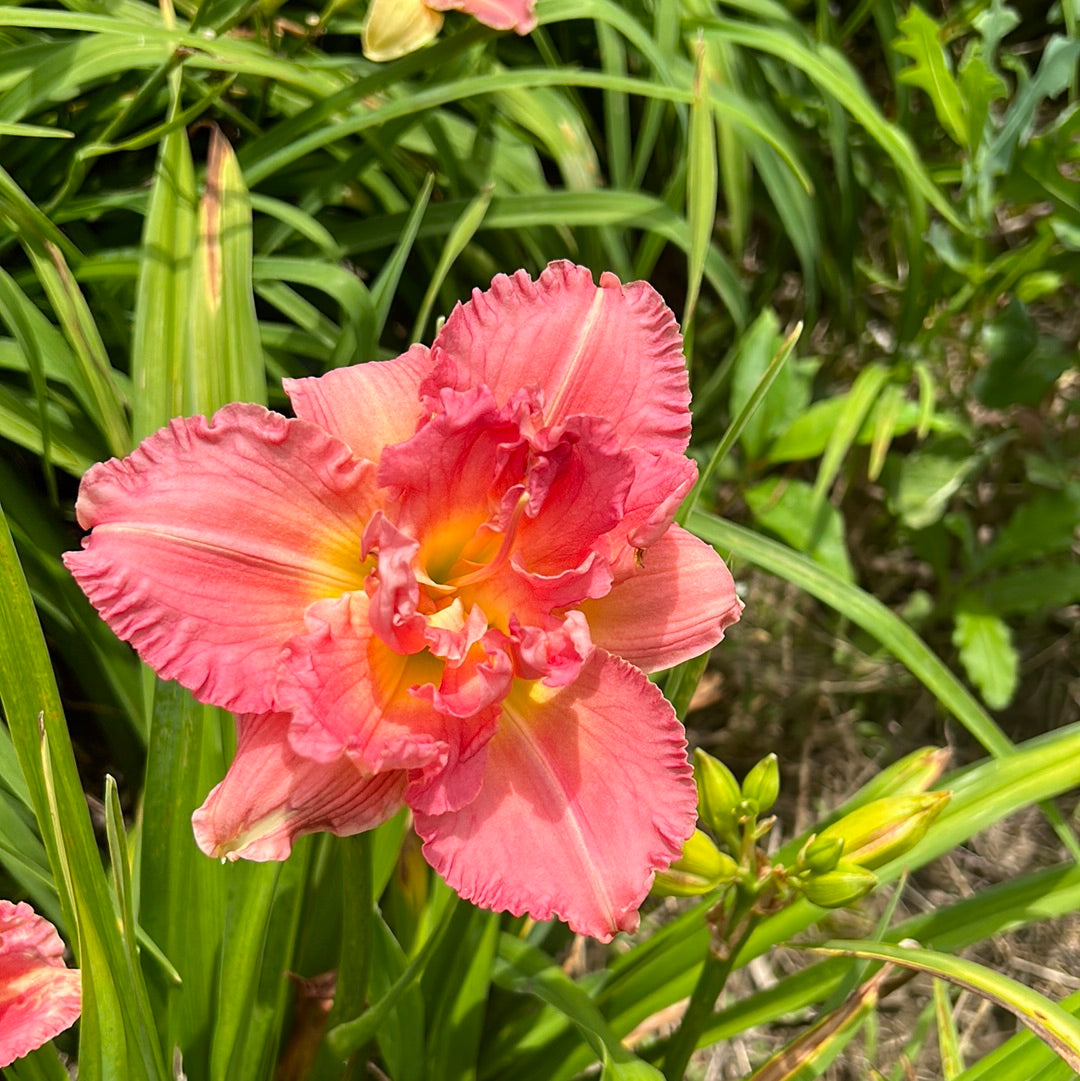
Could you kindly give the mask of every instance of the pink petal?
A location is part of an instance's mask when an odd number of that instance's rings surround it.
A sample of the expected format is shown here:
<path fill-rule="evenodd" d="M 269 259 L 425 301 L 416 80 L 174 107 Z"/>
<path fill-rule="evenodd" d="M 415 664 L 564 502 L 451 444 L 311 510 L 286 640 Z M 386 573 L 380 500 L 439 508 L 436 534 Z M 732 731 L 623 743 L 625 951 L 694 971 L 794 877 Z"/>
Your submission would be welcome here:
<path fill-rule="evenodd" d="M 428 547 L 446 547 L 442 528 L 460 522 L 466 526 L 461 537 L 471 539 L 475 530 L 498 512 L 503 493 L 522 476 L 528 447 L 519 429 L 526 408 L 518 405 L 499 410 L 488 388 L 477 387 L 461 393 L 443 391 L 429 402 L 435 412 L 411 439 L 388 448 L 379 461 L 378 482 L 389 489 L 395 522 Z"/>
<path fill-rule="evenodd" d="M 374 632 L 368 618 L 368 599 L 360 592 L 315 605 L 308 614 L 308 633 L 291 640 L 283 659 L 277 698 L 293 715 L 289 737 L 294 751 L 314 760 L 332 761 L 346 753 L 364 773 L 444 765 L 458 736 L 457 726 L 432 707 L 429 702 L 408 693 L 411 686 L 442 680 L 442 661 L 427 655 L 403 656 L 389 649 Z"/>
<path fill-rule="evenodd" d="M 424 634 L 426 622 L 417 612 L 420 596 L 415 567 L 415 559 L 419 546 L 417 542 L 397 528 L 379 511 L 371 518 L 362 539 L 362 553 L 366 558 L 373 549 L 377 549 L 375 570 L 365 581 L 365 589 L 371 598 L 367 616 L 373 630 L 389 648 L 400 654 L 416 653 L 423 649 L 426 642 Z"/>
<path fill-rule="evenodd" d="M 494 629 L 472 646 L 459 661 L 445 661 L 439 683 L 431 682 L 411 688 L 415 696 L 431 703 L 434 709 L 446 716 L 463 722 L 491 706 L 501 702 L 510 689 L 514 673 L 510 655 L 507 650 L 505 636 Z"/>
<path fill-rule="evenodd" d="M 470 15 L 486 25 L 499 30 L 514 30 L 520 35 L 526 35 L 536 28 L 537 22 L 534 12 L 535 0 L 425 0 L 427 6 L 437 11 L 458 10 Z"/>
<path fill-rule="evenodd" d="M 377 462 L 384 447 L 411 438 L 422 416 L 418 387 L 433 365 L 427 347 L 417 344 L 392 361 L 370 362 L 333 370 L 319 377 L 283 380 L 283 386 L 298 417 L 313 422 L 349 445 L 355 455 Z"/>
<path fill-rule="evenodd" d="M 595 644 L 648 672 L 666 668 L 705 652 L 722 640 L 725 630 L 739 619 L 743 605 L 736 595 L 731 573 L 714 549 L 675 524 L 658 541 L 643 552 L 639 571 L 615 585 L 607 596 L 581 604 Z"/>
<path fill-rule="evenodd" d="M 296 754 L 288 740 L 289 715 L 280 713 L 237 716 L 238 744 L 236 755 L 223 781 L 215 787 L 192 818 L 196 840 L 201 850 L 210 856 L 232 860 L 242 858 L 260 862 L 286 859 L 297 837 L 322 830 L 344 837 L 376 827 L 400 809 L 407 776 L 402 770 L 365 777 L 346 755 L 329 762 L 316 762 Z"/>
<path fill-rule="evenodd" d="M 80 973 L 65 966 L 63 958 L 64 946 L 52 925 L 34 912 L 28 904 L 2 900 L 0 904 L 0 1068 L 29 1053 L 73 1024 L 81 1010 Z"/>
<path fill-rule="evenodd" d="M 455 309 L 435 339 L 433 355 L 440 360 L 429 383 L 463 389 L 485 383 L 501 405 L 521 388 L 539 387 L 542 392 L 546 424 L 555 425 L 578 413 L 601 417 L 613 424 L 620 446 L 683 452 L 688 444 L 690 429 L 688 380 L 676 321 L 658 294 L 644 281 L 623 286 L 613 274 L 604 273 L 597 288 L 588 270 L 564 261 L 550 264 L 534 284 L 524 271 L 496 277 L 487 293 L 475 289 L 470 302 Z"/>
<path fill-rule="evenodd" d="M 303 612 L 314 601 L 358 587 L 363 579 L 359 540 L 378 500 L 374 466 L 353 458 L 344 444 L 308 422 L 287 419 L 257 406 L 237 404 L 224 407 L 209 421 L 201 417 L 177 420 L 143 442 L 129 457 L 96 465 L 84 476 L 76 509 L 81 526 L 93 530 L 80 552 L 66 554 L 64 562 L 113 631 L 131 644 L 163 678 L 175 679 L 205 701 L 236 711 L 260 712 L 272 707 L 273 673 L 284 642 L 304 629 Z"/>
<path fill-rule="evenodd" d="M 544 919 L 559 916 L 574 930 L 607 941 L 619 930 L 633 930 L 638 924 L 637 910 L 648 891 L 655 873 L 677 858 L 696 821 L 696 791 L 686 756 L 684 733 L 669 704 L 637 669 L 597 649 L 574 683 L 554 692 L 537 683 L 519 683 L 504 705 L 498 732 L 488 744 L 483 782 L 476 799 L 457 812 L 434 816 L 417 811 L 415 819 L 427 859 L 457 892 L 481 906 Z"/>
<path fill-rule="evenodd" d="M 510 633 L 515 647 L 515 671 L 523 679 L 541 679 L 546 686 L 554 688 L 562 687 L 574 681 L 593 652 L 593 645 L 586 619 L 580 611 L 572 611 L 566 614 L 561 624 L 551 629 L 520 625 L 515 616 L 511 621 Z"/>
<path fill-rule="evenodd" d="M 575 417 L 556 436 L 546 432 L 533 441 L 533 458 L 527 483 L 536 511 L 528 510 L 522 520 L 513 562 L 530 573 L 553 575 L 578 567 L 601 536 L 620 522 L 625 514 L 625 501 L 635 473 L 630 455 L 618 449 L 607 424 L 590 417 Z"/>

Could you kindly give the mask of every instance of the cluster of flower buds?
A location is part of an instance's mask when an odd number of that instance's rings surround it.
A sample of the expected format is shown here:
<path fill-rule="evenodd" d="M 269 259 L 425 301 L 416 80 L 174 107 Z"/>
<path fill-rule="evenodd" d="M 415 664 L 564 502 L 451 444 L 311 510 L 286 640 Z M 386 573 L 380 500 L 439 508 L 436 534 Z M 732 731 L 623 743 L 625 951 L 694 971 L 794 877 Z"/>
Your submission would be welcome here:
<path fill-rule="evenodd" d="M 767 817 L 779 794 L 779 773 L 776 755 L 770 754 L 751 769 L 740 786 L 728 768 L 717 759 L 699 749 L 695 752 L 694 771 L 697 786 L 699 818 L 716 842 L 700 829 L 695 831 L 684 847 L 682 856 L 665 872 L 658 874 L 653 889 L 654 894 L 672 896 L 705 895 L 720 886 L 738 881 L 748 884 L 757 876 L 762 861 L 755 856 L 758 841 L 770 831 L 774 818 Z"/>
<path fill-rule="evenodd" d="M 807 836 L 792 858 L 771 861 L 758 845 L 776 821 L 770 814 L 779 793 L 779 771 L 775 754 L 768 755 L 750 770 L 740 785 L 726 765 L 699 749 L 695 754 L 699 820 L 708 832 L 698 828 L 684 847 L 682 857 L 656 879 L 653 894 L 669 896 L 701 896 L 733 886 L 769 900 L 771 908 L 800 894 L 816 905 L 829 908 L 850 905 L 871 891 L 879 881 L 874 870 L 908 853 L 926 834 L 949 800 L 949 792 L 928 791 L 944 770 L 948 753 L 934 748 L 922 748 L 888 768 L 820 830 Z"/>

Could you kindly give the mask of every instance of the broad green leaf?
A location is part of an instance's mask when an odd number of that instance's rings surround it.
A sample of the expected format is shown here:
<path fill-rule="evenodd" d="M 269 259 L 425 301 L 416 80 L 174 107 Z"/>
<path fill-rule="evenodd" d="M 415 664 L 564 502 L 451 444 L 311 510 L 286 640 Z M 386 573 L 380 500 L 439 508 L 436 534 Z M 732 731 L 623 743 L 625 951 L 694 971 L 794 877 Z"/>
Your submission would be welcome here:
<path fill-rule="evenodd" d="M 1018 564 L 1069 551 L 1074 543 L 1077 526 L 1080 521 L 1080 483 L 1074 483 L 1061 490 L 1037 492 L 1030 501 L 1021 505 L 997 532 L 992 541 L 979 555 L 978 566 L 982 570 Z"/>
<path fill-rule="evenodd" d="M 311 845 L 306 837 L 296 843 L 287 862 L 259 864 L 243 861 L 213 870 L 221 876 L 224 893 L 223 912 L 211 914 L 211 920 L 221 919 L 221 943 L 216 965 L 212 970 L 212 986 L 219 989 L 213 1019 L 209 1077 L 221 1081 L 259 1081 L 272 1074 L 280 1049 L 281 1034 L 287 1028 L 289 989 L 285 977 L 295 967 L 294 950 L 303 915 L 304 887 L 311 863 Z M 210 1003 L 201 1003 L 204 1013 L 209 1013 Z M 208 862 L 201 852 L 195 856 Z"/>
<path fill-rule="evenodd" d="M 996 136 L 989 146 L 980 172 L 987 178 L 1008 173 L 1012 165 L 1017 148 L 1026 138 L 1044 102 L 1064 92 L 1073 78 L 1080 55 L 1080 41 L 1067 39 L 1059 35 L 1052 35 L 1046 43 L 1036 73 L 1020 87 L 1004 115 Z"/>
<path fill-rule="evenodd" d="M 740 436 L 742 447 L 751 459 L 757 458 L 772 439 L 808 406 L 813 372 L 804 364 L 791 359 L 777 375 L 775 381 L 752 416 L 748 418 Z M 730 410 L 732 416 L 736 416 L 750 399 L 781 343 L 779 319 L 771 309 L 765 309 L 742 336 L 737 344 L 731 379 Z"/>
<path fill-rule="evenodd" d="M 785 340 L 781 343 L 747 399 L 730 423 L 724 435 L 713 450 L 705 468 L 700 474 L 697 482 L 677 512 L 676 519 L 681 526 L 696 506 L 703 493 L 710 491 L 714 476 L 721 462 L 734 446 L 745 426 L 754 415 L 792 355 L 804 328 L 801 322 L 794 327 Z"/>
<path fill-rule="evenodd" d="M 959 652 L 959 659 L 971 681 L 991 708 L 1001 709 L 1008 705 L 1014 694 L 1019 680 L 1019 657 L 1013 644 L 1009 628 L 999 616 L 983 610 L 969 598 L 961 600 L 954 614 L 954 628 L 952 640 Z"/>
<path fill-rule="evenodd" d="M 426 997 L 428 1081 L 474 1081 L 485 1012 L 489 994 L 496 951 L 500 936 L 498 915 L 472 906 L 460 906 L 461 920 L 427 968 L 423 982 Z"/>
<path fill-rule="evenodd" d="M 1005 309 L 982 328 L 981 337 L 989 362 L 978 374 L 974 381 L 973 388 L 980 401 L 991 408 L 1002 409 L 1015 404 L 1037 406 L 1074 359 L 1058 342 L 1038 334 L 1025 305 L 1013 297 Z"/>
<path fill-rule="evenodd" d="M 955 1081 L 1027 1081 L 1036 1077 L 1040 1081 L 1075 1081 L 1077 1074 L 1046 1044 L 1037 1038 L 1031 1030 L 1026 1028 L 956 1077 Z M 1076 1017 L 1080 1012 L 1080 991 L 1060 1002 L 1061 1007 L 1070 1011 Z"/>
<path fill-rule="evenodd" d="M 999 615 L 1032 614 L 1040 611 L 1057 609 L 1080 602 L 1080 563 L 1071 559 L 1065 562 L 1045 562 L 999 576 L 982 585 L 977 592 L 978 598 L 987 609 Z"/>
<path fill-rule="evenodd" d="M 500 935 L 495 981 L 504 988 L 529 992 L 548 1003 L 574 1023 L 604 1064 L 604 1077 L 629 1081 L 659 1081 L 660 1072 L 636 1059 L 610 1030 L 604 1018 L 589 995 L 574 983 L 545 953 L 510 935 Z"/>
<path fill-rule="evenodd" d="M 770 463 L 800 461 L 815 457 L 823 453 L 841 417 L 847 408 L 847 393 L 813 403 L 800 413 L 768 449 L 765 460 Z M 894 438 L 915 429 L 924 416 L 919 404 L 904 400 L 893 422 L 892 433 Z M 863 423 L 855 438 L 857 444 L 864 445 L 872 442 L 877 432 L 877 412 L 873 410 Z M 943 416 L 926 421 L 928 426 L 947 431 L 957 423 Z"/>
<path fill-rule="evenodd" d="M 226 869 L 197 849 L 191 832 L 191 814 L 202 802 L 211 787 L 224 776 L 225 758 L 222 749 L 218 711 L 199 704 L 179 685 L 158 680 L 154 685 L 143 800 L 140 854 L 139 921 L 182 977 L 183 985 L 178 991 L 162 974 L 152 971 L 151 991 L 165 1049 L 182 1048 L 187 1070 L 208 1077 L 209 1040 L 218 960 L 222 946 Z"/>
<path fill-rule="evenodd" d="M 959 89 L 963 99 L 966 124 L 966 146 L 973 151 L 983 140 L 990 117 L 991 105 L 1007 96 L 1007 89 L 1002 79 L 988 67 L 982 56 L 973 53 L 961 64 L 959 72 Z"/>
<path fill-rule="evenodd" d="M 893 44 L 894 50 L 914 60 L 913 65 L 901 71 L 900 79 L 907 84 L 921 87 L 929 96 L 939 121 L 953 140 L 961 146 L 971 149 L 974 144 L 970 141 L 963 99 L 952 72 L 947 55 L 940 39 L 941 27 L 917 5 L 913 4 L 896 25 L 905 35 Z"/>
<path fill-rule="evenodd" d="M 418 983 L 414 981 L 404 990 L 399 1006 L 391 1011 L 375 1033 L 375 1037 L 396 1081 L 424 1081 L 428 1061 L 425 1043 L 426 1024 L 425 1001 Z M 373 997 L 381 1001 L 407 974 L 410 962 L 377 910 L 374 917 L 374 946 L 371 993 Z"/>
<path fill-rule="evenodd" d="M 887 458 L 883 475 L 890 510 L 912 529 L 923 529 L 938 521 L 944 514 L 950 500 L 968 478 L 981 464 L 981 459 L 964 440 L 958 438 L 939 442 L 901 456 L 890 454 Z"/>
<path fill-rule="evenodd" d="M 743 495 L 755 518 L 765 529 L 781 538 L 797 550 L 804 552 L 844 581 L 853 582 L 855 575 L 846 548 L 843 517 L 836 508 L 827 503 L 816 506 L 812 489 L 806 482 L 774 476 L 744 491 Z"/>
<path fill-rule="evenodd" d="M 446 905 L 440 921 L 434 928 L 401 974 L 385 992 L 371 1003 L 370 1007 L 356 1018 L 337 1025 L 328 1034 L 329 1045 L 335 1054 L 347 1058 L 374 1038 L 388 1018 L 398 1009 L 400 1002 L 416 988 L 429 961 L 435 956 L 446 933 L 454 923 L 457 910 L 463 906 L 452 896 Z"/>

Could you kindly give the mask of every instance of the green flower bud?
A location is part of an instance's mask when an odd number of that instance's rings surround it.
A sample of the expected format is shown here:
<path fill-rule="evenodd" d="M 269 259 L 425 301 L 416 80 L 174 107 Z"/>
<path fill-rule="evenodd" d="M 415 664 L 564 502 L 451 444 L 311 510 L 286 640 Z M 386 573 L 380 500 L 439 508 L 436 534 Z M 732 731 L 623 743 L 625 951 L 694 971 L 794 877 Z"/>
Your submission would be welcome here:
<path fill-rule="evenodd" d="M 924 747 L 913 752 L 882 770 L 857 795 L 862 804 L 885 797 L 915 794 L 928 791 L 943 773 L 951 756 L 951 751 L 947 748 Z"/>
<path fill-rule="evenodd" d="M 877 883 L 877 877 L 871 872 L 855 864 L 841 860 L 833 870 L 795 883 L 809 901 L 819 906 L 827 908 L 837 908 L 850 904 L 869 893 Z"/>
<path fill-rule="evenodd" d="M 685 843 L 681 857 L 665 871 L 659 872 L 655 878 L 652 893 L 658 896 L 699 896 L 715 888 L 723 882 L 732 880 L 739 876 L 739 867 L 730 856 L 720 851 L 710 838 L 698 829 Z"/>
<path fill-rule="evenodd" d="M 843 852 L 844 842 L 838 837 L 822 837 L 811 835 L 799 854 L 796 863 L 797 868 L 806 869 L 816 876 L 834 870 Z"/>
<path fill-rule="evenodd" d="M 818 839 L 837 839 L 842 840 L 844 860 L 867 868 L 876 868 L 906 853 L 926 835 L 930 826 L 951 798 L 949 792 L 934 792 L 913 795 L 895 796 L 877 800 L 857 809 L 822 831 Z"/>
<path fill-rule="evenodd" d="M 775 803 L 779 792 L 779 774 L 777 756 L 774 752 L 756 764 L 745 777 L 742 786 L 742 797 L 756 806 L 758 815 L 769 811 Z"/>
<path fill-rule="evenodd" d="M 740 789 L 732 773 L 722 762 L 698 748 L 694 755 L 694 771 L 698 794 L 698 810 L 700 819 L 718 836 L 722 837 L 734 831 L 737 819 L 737 810 L 741 800 Z"/>

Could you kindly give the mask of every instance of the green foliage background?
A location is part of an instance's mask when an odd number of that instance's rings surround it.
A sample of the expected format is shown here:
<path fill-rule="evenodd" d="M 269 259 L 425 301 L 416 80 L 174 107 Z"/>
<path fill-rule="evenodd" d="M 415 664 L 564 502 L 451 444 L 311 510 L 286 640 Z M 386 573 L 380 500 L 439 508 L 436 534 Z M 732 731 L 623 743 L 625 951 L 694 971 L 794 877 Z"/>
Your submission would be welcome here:
<path fill-rule="evenodd" d="M 340 973 L 328 1040 L 311 1043 L 313 1077 L 340 1077 L 374 1055 L 392 1078 L 569 1078 L 599 1058 L 608 1078 L 655 1076 L 664 1041 L 630 1052 L 619 1041 L 642 1020 L 691 994 L 707 950 L 706 900 L 573 981 L 556 965 L 566 934 L 470 909 L 425 875 L 398 821 L 363 839 L 306 839 L 286 865 L 216 867 L 193 849 L 188 822 L 230 755 L 231 719 L 154 680 L 98 620 L 58 560 L 78 540 L 70 512 L 78 477 L 95 461 L 125 452 L 168 419 L 240 399 L 285 408 L 279 379 L 399 353 L 492 275 L 563 258 L 653 282 L 681 316 L 694 389 L 695 445 L 704 476 L 685 521 L 726 556 L 795 584 L 908 667 L 991 758 L 942 782 L 955 793 L 939 824 L 906 858 L 877 872 L 884 887 L 1023 805 L 1052 798 L 1080 782 L 1080 737 L 1067 716 L 1045 718 L 1052 732 L 1017 748 L 987 712 L 1010 706 L 1022 678 L 1017 636 L 1050 634 L 1080 595 L 1077 559 L 1076 278 L 1080 231 L 1075 0 L 1036 16 L 998 0 L 951 5 L 943 16 L 885 0 L 833 15 L 828 6 L 756 0 L 539 0 L 540 28 L 528 38 L 499 34 L 455 14 L 434 46 L 390 64 L 371 65 L 359 53 L 363 2 L 285 3 L 70 0 L 62 4 L 0 6 L 0 498 L 6 518 L 0 591 L 0 693 L 8 726 L 0 740 L 0 854 L 7 895 L 27 896 L 60 927 L 83 967 L 86 1004 L 76 1052 L 82 1078 L 228 1078 L 271 1078 L 287 1044 L 297 997 L 284 971 Z M 880 933 L 954 951 L 1003 929 L 1076 911 L 1080 878 L 1071 860 Z M 692 1043 L 716 1042 L 855 987 L 857 963 L 835 956 L 706 1018 Z M 1042 1043 L 1021 1035 L 992 1060 L 956 1068 L 956 1077 L 1029 1078 L 1061 1067 Z M 739 965 L 822 918 L 803 900 L 762 922 L 738 956 Z M 877 598 L 874 555 L 908 551 L 923 569 L 918 592 Z M 48 1048 L 10 1069 L 19 1079 L 67 1076 Z M 684 710 L 700 665 L 671 673 L 665 689 Z M 1045 806 L 1069 853 L 1078 852 L 1067 822 Z M 104 807 L 95 833 L 82 790 Z M 798 1076 L 827 1071 L 824 1052 Z"/>

